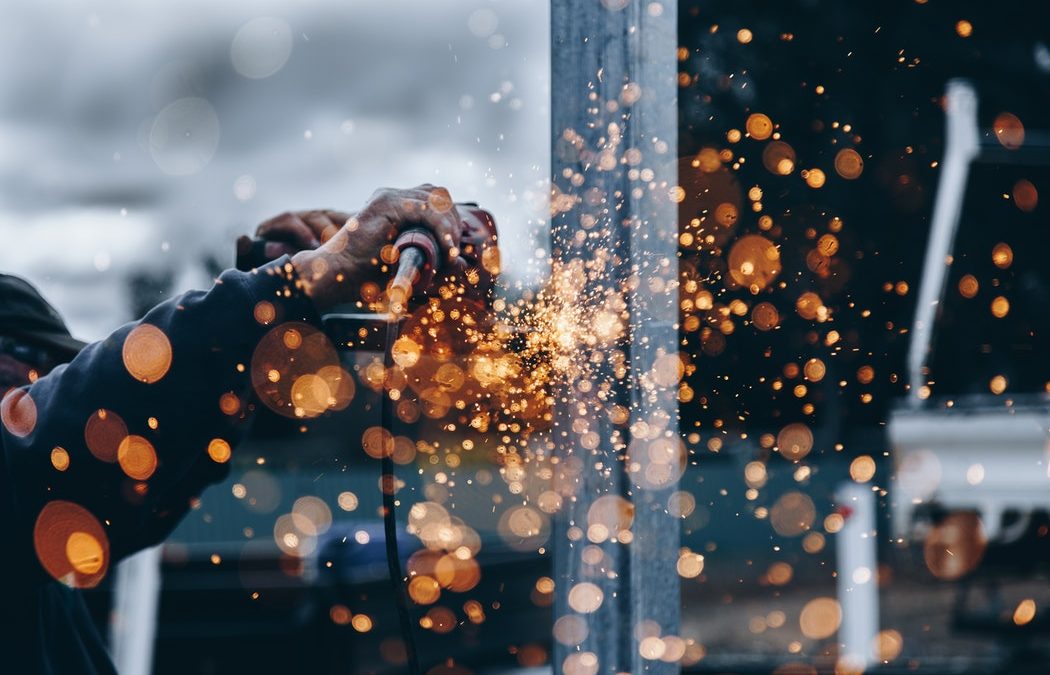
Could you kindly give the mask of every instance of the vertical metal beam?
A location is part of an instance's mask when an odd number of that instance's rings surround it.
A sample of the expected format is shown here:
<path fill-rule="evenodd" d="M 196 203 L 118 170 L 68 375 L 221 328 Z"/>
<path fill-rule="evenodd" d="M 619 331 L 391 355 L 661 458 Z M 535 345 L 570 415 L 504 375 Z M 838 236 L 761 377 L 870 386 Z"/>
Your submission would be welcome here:
<path fill-rule="evenodd" d="M 565 277 L 582 307 L 601 307 L 624 320 L 624 331 L 609 344 L 601 342 L 602 321 L 585 308 L 580 314 L 590 322 L 579 331 L 598 340 L 578 345 L 577 362 L 587 364 L 556 395 L 554 441 L 565 503 L 555 520 L 553 554 L 556 579 L 555 618 L 587 626 L 586 639 L 555 642 L 554 672 L 677 672 L 676 641 L 662 639 L 678 635 L 680 596 L 676 566 L 680 541 L 678 520 L 666 510 L 685 461 L 677 420 L 678 265 L 677 260 L 677 1 L 607 0 L 552 0 L 552 263 L 578 272 Z M 593 587 L 601 589 L 601 604 L 592 612 L 580 598 L 593 600 Z M 634 511 L 630 531 L 616 530 Z"/>

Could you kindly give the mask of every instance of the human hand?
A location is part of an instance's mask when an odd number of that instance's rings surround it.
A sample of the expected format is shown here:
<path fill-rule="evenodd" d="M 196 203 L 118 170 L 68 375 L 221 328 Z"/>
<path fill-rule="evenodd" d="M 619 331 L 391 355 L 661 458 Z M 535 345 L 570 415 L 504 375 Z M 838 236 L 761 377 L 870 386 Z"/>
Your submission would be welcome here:
<path fill-rule="evenodd" d="M 439 245 L 442 262 L 458 268 L 459 249 L 462 225 L 459 214 L 446 188 L 426 184 L 407 190 L 379 189 L 357 214 L 349 215 L 334 229 L 333 212 L 307 212 L 314 215 L 309 219 L 293 214 L 285 214 L 268 226 L 266 231 L 272 239 L 279 234 L 284 241 L 275 243 L 299 245 L 304 249 L 294 255 L 292 261 L 307 293 L 321 312 L 339 303 L 355 300 L 355 294 L 364 282 L 381 280 L 397 258 L 392 245 L 400 233 L 409 227 L 421 227 L 430 231 Z M 320 242 L 317 248 L 309 245 Z"/>
<path fill-rule="evenodd" d="M 325 209 L 305 211 L 286 212 L 265 221 L 258 226 L 253 239 L 243 235 L 237 242 L 238 268 L 246 270 L 284 255 L 291 256 L 302 250 L 317 248 L 337 233 L 339 229 L 353 214 L 332 210 Z"/>

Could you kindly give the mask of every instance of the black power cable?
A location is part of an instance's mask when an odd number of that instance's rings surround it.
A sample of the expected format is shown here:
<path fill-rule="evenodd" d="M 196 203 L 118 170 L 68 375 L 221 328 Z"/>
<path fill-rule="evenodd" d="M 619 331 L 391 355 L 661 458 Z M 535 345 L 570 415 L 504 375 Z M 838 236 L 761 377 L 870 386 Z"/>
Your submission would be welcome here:
<path fill-rule="evenodd" d="M 396 479 L 392 454 L 383 450 L 381 461 L 381 490 L 383 494 L 385 543 L 388 568 L 397 606 L 405 648 L 408 671 L 415 675 L 422 675 L 415 643 L 404 573 L 401 564 L 397 539 L 395 508 Z M 386 324 L 386 334 L 383 348 L 385 367 L 389 368 L 393 365 L 392 356 L 392 347 L 398 336 L 399 321 L 392 316 Z M 394 422 L 393 407 L 386 392 L 381 392 L 380 413 L 382 427 L 392 433 Z"/>
<path fill-rule="evenodd" d="M 397 539 L 395 504 L 396 479 L 392 453 L 383 452 L 381 460 L 381 487 L 384 510 L 384 535 L 388 569 L 398 611 L 405 649 L 408 671 L 414 675 L 422 675 L 416 648 L 405 577 L 401 564 Z M 430 277 L 424 273 L 437 268 L 438 245 L 432 234 L 419 228 L 411 228 L 401 233 L 395 245 L 403 258 L 395 276 L 395 281 L 407 286 L 407 294 L 418 284 L 428 282 Z M 260 238 L 241 237 L 237 243 L 237 270 L 249 271 L 270 262 L 266 252 L 267 241 Z M 392 347 L 398 336 L 400 321 L 396 315 L 390 315 L 385 322 L 385 338 L 383 343 L 384 365 L 388 369 L 393 365 Z M 387 395 L 384 391 L 379 402 L 381 426 L 392 433 L 394 422 L 394 414 Z M 476 208 L 476 204 L 466 204 L 484 215 L 489 229 L 495 229 L 492 217 Z"/>

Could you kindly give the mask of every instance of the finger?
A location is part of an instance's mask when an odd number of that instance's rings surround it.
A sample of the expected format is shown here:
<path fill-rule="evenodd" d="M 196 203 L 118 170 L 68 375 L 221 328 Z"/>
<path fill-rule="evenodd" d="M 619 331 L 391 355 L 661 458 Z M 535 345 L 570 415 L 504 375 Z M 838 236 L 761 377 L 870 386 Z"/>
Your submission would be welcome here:
<path fill-rule="evenodd" d="M 389 188 L 377 190 L 372 199 L 362 214 L 378 216 L 387 223 L 388 228 L 385 234 L 388 240 L 393 241 L 401 231 L 414 226 L 421 226 L 431 231 L 441 250 L 442 261 L 457 256 L 461 232 L 461 224 L 454 208 L 446 208 L 445 204 L 453 205 L 446 189 L 427 185 L 422 185 L 412 189 L 394 190 Z"/>
<path fill-rule="evenodd" d="M 256 231 L 256 237 L 276 241 L 281 241 L 297 245 L 299 249 L 314 248 L 320 245 L 319 239 L 299 214 L 287 212 L 266 221 L 259 225 Z"/>
<path fill-rule="evenodd" d="M 438 242 L 448 259 L 455 258 L 459 253 L 459 248 L 462 231 L 462 223 L 451 196 L 446 188 L 424 184 L 413 189 L 412 192 L 425 200 L 419 212 L 421 223 L 427 226 L 433 231 Z"/>
<path fill-rule="evenodd" d="M 411 227 L 423 227 L 431 232 L 439 246 L 442 264 L 457 256 L 459 252 L 459 245 L 460 229 L 458 220 L 451 212 L 441 213 L 428 206 L 428 202 L 417 199 L 404 199 L 396 206 L 394 221 L 398 232 Z"/>
<path fill-rule="evenodd" d="M 349 218 L 350 214 L 337 211 L 327 210 L 303 212 L 300 216 L 310 228 L 317 240 L 323 244 L 338 232 L 339 228 L 343 226 Z"/>
<path fill-rule="evenodd" d="M 429 183 L 426 188 L 428 195 L 427 201 L 429 206 L 436 211 L 442 213 L 446 213 L 452 211 L 455 205 L 448 190 L 446 188 L 438 186 L 429 186 Z"/>

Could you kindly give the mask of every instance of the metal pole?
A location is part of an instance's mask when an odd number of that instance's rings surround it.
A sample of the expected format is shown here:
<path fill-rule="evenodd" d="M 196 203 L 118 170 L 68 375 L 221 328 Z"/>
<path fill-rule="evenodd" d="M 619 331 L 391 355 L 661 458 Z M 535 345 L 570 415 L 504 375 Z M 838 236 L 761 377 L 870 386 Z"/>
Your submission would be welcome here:
<path fill-rule="evenodd" d="M 117 568 L 114 592 L 114 609 L 111 627 L 111 653 L 116 670 L 123 675 L 147 675 L 152 672 L 154 647 L 161 582 L 161 545 L 141 551 L 126 559 Z"/>
<path fill-rule="evenodd" d="M 951 262 L 950 257 L 961 213 L 970 165 L 979 152 L 979 137 L 977 121 L 977 95 L 969 81 L 956 79 L 948 82 L 945 97 L 946 131 L 946 146 L 931 224 L 930 232 L 917 299 L 912 337 L 909 344 L 908 361 L 910 393 L 909 400 L 912 405 L 918 405 L 922 399 L 921 392 L 926 380 L 925 368 L 934 335 L 934 326 Z"/>
<path fill-rule="evenodd" d="M 579 308 L 601 307 L 624 321 L 623 332 L 610 342 L 602 342 L 602 324 L 583 308 L 586 325 L 573 328 L 584 339 L 576 347 L 575 361 L 586 365 L 556 392 L 554 441 L 563 505 L 554 522 L 553 564 L 556 579 L 555 620 L 587 627 L 570 640 L 556 626 L 554 664 L 556 673 L 678 672 L 675 638 L 679 630 L 679 584 L 676 566 L 680 541 L 678 520 L 667 513 L 667 502 L 684 467 L 684 449 L 678 434 L 676 369 L 678 332 L 677 200 L 676 1 L 594 0 L 585 3 L 552 0 L 552 263 L 578 272 L 567 276 Z"/>
<path fill-rule="evenodd" d="M 879 628 L 879 611 L 876 539 L 876 506 L 874 492 L 868 487 L 851 482 L 842 485 L 836 493 L 836 500 L 845 522 L 840 532 L 836 534 L 837 590 L 842 618 L 839 631 L 840 659 L 844 672 L 863 672 L 875 663 L 875 643 Z"/>

